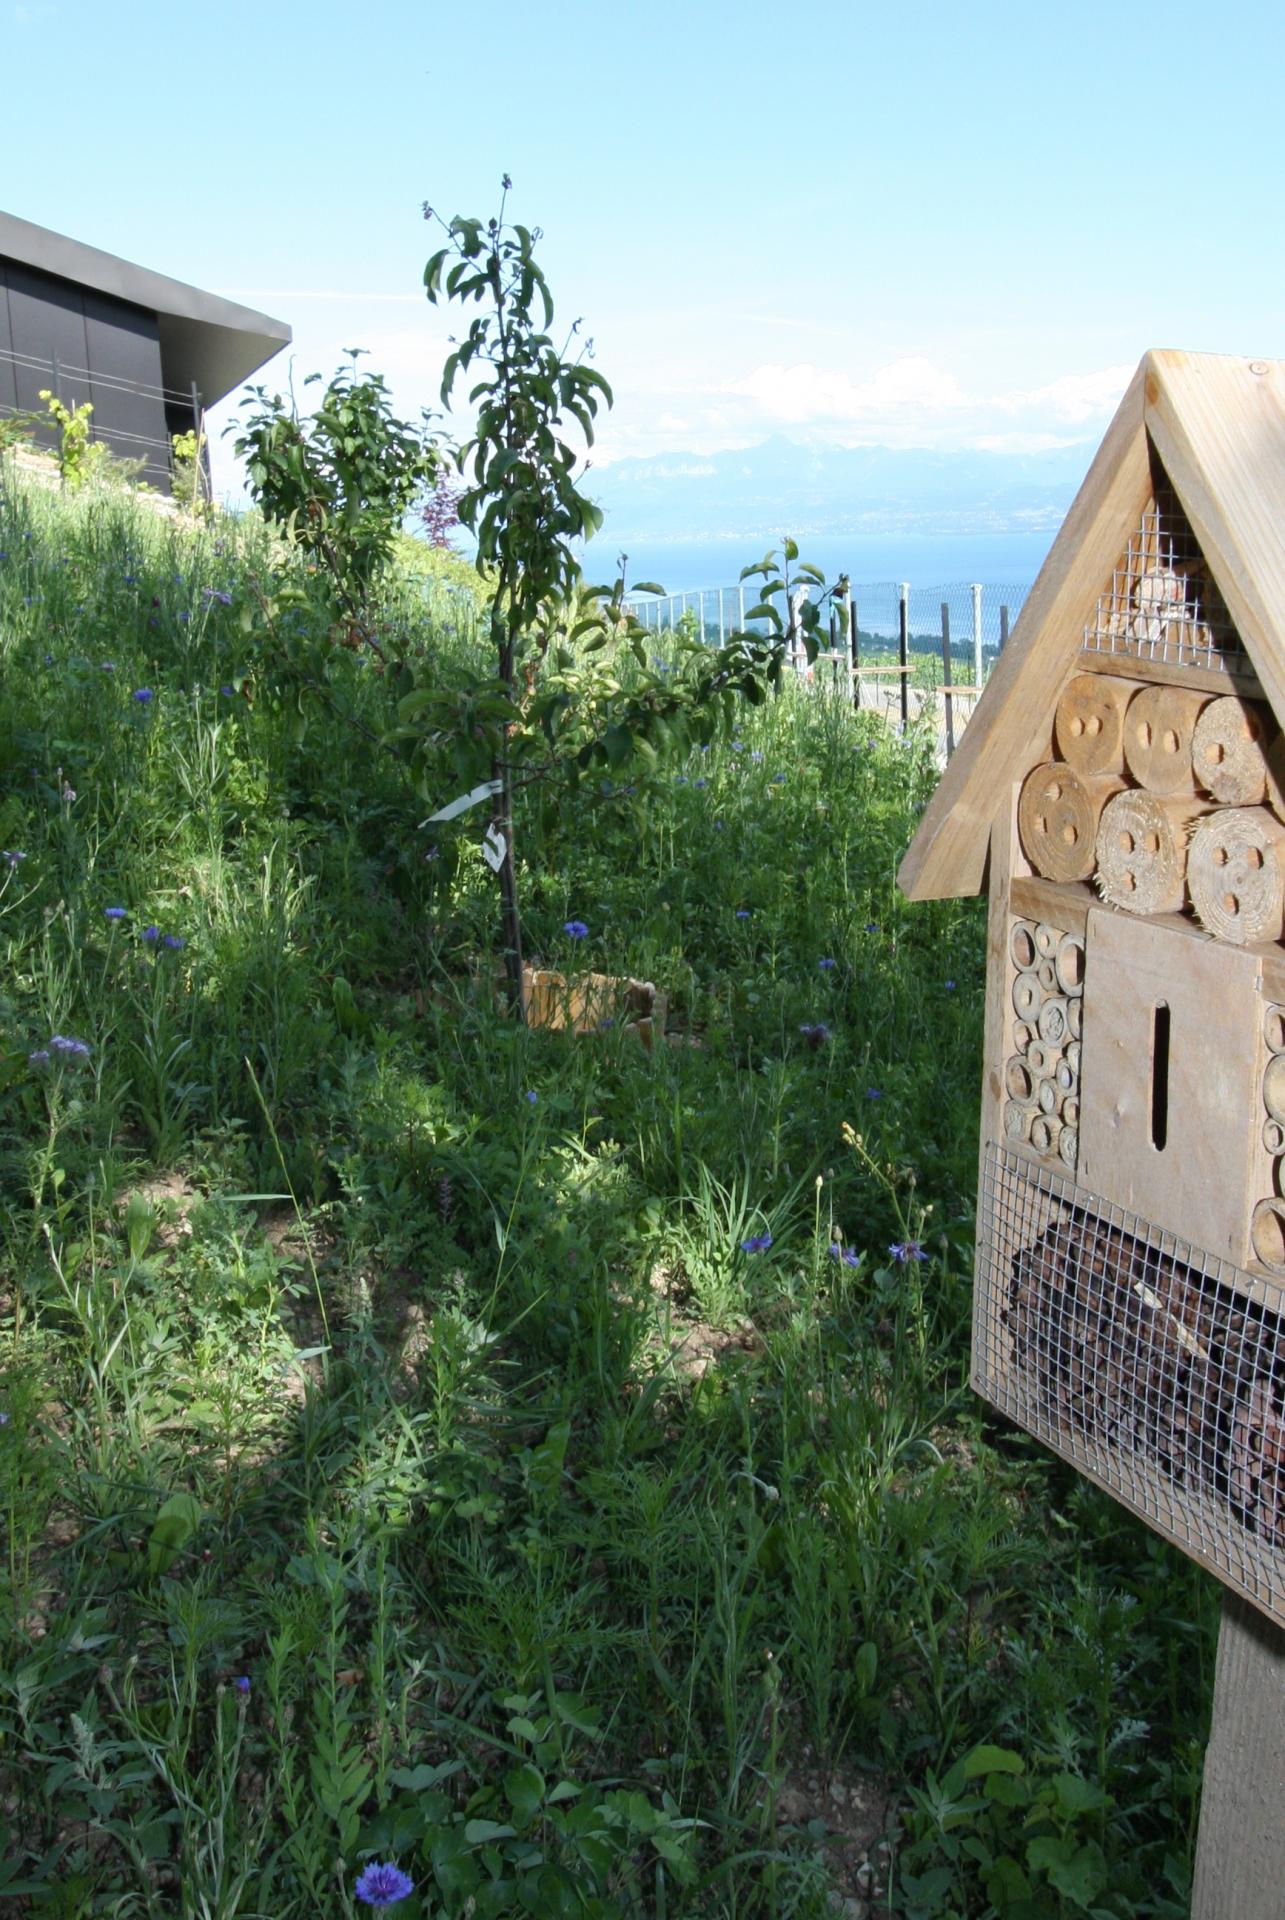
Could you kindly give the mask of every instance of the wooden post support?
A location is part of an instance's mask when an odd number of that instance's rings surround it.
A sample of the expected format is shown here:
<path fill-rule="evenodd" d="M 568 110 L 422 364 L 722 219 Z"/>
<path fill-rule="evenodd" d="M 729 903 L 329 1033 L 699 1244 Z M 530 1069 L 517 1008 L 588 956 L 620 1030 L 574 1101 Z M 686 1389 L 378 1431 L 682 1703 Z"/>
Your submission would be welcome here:
<path fill-rule="evenodd" d="M 941 602 L 941 615 L 944 704 L 947 751 L 948 760 L 953 755 L 955 748 L 951 687 L 952 683 L 952 674 L 950 650 L 950 619 L 948 602 Z"/>
<path fill-rule="evenodd" d="M 851 674 L 854 709 L 860 710 L 861 696 L 858 611 L 855 599 L 850 598 L 849 607 Z"/>
<path fill-rule="evenodd" d="M 1211 1732 L 1206 1752 L 1191 1920 L 1280 1920 L 1285 1884 L 1285 1828 L 1279 1814 L 1285 1799 L 1285 1634 L 1240 1596 L 1228 1592 L 1223 1595 Z"/>
<path fill-rule="evenodd" d="M 901 725 L 904 733 L 909 720 L 908 679 L 908 606 L 909 583 L 902 583 L 900 589 L 899 618 L 899 648 Z"/>
<path fill-rule="evenodd" d="M 999 618 L 999 650 L 1001 654 L 1007 644 L 1009 629 L 1009 611 L 1007 605 L 1001 604 Z"/>

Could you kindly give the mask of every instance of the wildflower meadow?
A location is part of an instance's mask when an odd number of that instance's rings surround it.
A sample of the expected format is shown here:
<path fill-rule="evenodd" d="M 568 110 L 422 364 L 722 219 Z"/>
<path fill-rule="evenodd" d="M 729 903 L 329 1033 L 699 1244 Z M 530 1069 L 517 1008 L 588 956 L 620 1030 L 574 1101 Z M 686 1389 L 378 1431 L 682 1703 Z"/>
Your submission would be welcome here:
<path fill-rule="evenodd" d="M 894 874 L 936 776 L 934 726 L 902 735 L 829 693 L 791 682 L 759 704 L 727 697 L 702 739 L 657 737 L 565 786 L 514 783 L 522 951 L 534 967 L 650 983 L 667 1005 L 647 1047 L 626 1012 L 578 1033 L 513 1018 L 478 816 L 433 820 L 476 775 L 424 792 L 422 747 L 399 725 L 408 673 L 462 690 L 486 641 L 480 579 L 403 555 L 381 577 L 368 646 L 338 636 L 313 573 L 255 514 L 184 523 L 104 481 L 65 495 L 5 467 L 0 482 L 0 1428 L 0 1895 L 15 1914 L 233 1917 L 582 1915 L 1175 1919 L 1185 1913 L 1218 1605 L 1209 1580 L 973 1399 L 966 1384 L 985 924 L 977 902 L 906 905 Z"/>

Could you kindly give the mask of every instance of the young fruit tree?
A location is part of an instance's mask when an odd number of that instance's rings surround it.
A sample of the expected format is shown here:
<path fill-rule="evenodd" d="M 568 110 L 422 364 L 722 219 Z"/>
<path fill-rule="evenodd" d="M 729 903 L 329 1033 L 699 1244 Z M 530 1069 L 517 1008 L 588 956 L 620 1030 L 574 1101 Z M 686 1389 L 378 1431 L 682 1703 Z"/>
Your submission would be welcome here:
<path fill-rule="evenodd" d="M 581 489 L 574 435 L 592 447 L 598 408 L 612 405 L 611 388 L 588 361 L 592 348 L 575 322 L 560 348 L 551 335 L 554 305 L 535 253 L 539 232 L 504 219 L 510 180 L 505 176 L 499 213 L 488 220 L 457 217 L 446 224 L 426 205 L 425 218 L 442 226 L 446 242 L 428 261 L 423 278 L 428 299 L 478 310 L 445 362 L 440 397 L 449 410 L 458 385 L 467 381 L 473 433 L 454 456 L 465 487 L 458 500 L 459 520 L 477 541 L 477 566 L 491 584 L 489 638 L 494 671 L 460 690 L 425 680 L 399 703 L 403 738 L 410 740 L 421 792 L 439 796 L 447 776 L 467 789 L 430 817 L 443 824 L 488 801 L 483 854 L 498 876 L 503 961 L 511 1007 L 524 1014 L 522 935 L 515 854 L 514 795 L 520 785 L 556 779 L 573 788 L 591 768 L 618 769 L 635 757 L 649 767 L 665 752 L 730 728 L 740 698 L 759 703 L 780 679 L 784 655 L 782 618 L 772 599 L 789 591 L 772 556 L 746 574 L 763 574 L 761 603 L 749 614 L 764 630 L 735 633 L 719 648 L 691 636 L 677 638 L 678 661 L 662 670 L 649 656 L 646 631 L 625 607 L 625 559 L 611 588 L 586 585 L 574 547 L 599 529 L 603 514 Z M 814 658 L 820 602 L 805 611 L 804 643 Z M 662 591 L 641 582 L 634 592 Z"/>

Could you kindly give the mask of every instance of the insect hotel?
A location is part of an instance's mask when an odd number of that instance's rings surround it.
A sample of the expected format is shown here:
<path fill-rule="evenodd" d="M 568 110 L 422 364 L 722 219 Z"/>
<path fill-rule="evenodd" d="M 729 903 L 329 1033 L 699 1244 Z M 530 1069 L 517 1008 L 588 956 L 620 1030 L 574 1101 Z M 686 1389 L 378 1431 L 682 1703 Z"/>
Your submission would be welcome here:
<path fill-rule="evenodd" d="M 899 884 L 912 900 L 987 892 L 989 915 L 972 1375 L 976 1390 L 1241 1595 L 1238 1613 L 1225 1608 L 1195 1912 L 1217 1912 L 1206 1831 L 1229 1661 L 1269 1662 L 1274 1715 L 1272 1791 L 1280 1795 L 1285 1726 L 1285 1266 L 1285 466 L 1285 363 L 1157 351 L 1141 364 L 902 865 Z M 1221 1918 L 1285 1912 L 1279 1881 L 1261 1907 L 1220 1885 Z M 1240 1791 L 1255 1704 L 1239 1701 Z M 1229 1618 L 1243 1635 L 1228 1651 Z"/>

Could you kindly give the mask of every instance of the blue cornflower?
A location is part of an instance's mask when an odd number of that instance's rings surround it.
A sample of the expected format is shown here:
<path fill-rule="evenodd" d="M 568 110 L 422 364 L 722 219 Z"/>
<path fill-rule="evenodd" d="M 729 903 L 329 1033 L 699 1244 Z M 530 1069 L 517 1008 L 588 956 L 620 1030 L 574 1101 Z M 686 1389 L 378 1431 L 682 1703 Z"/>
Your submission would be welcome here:
<path fill-rule="evenodd" d="M 751 753 L 751 761 L 756 764 L 761 764 L 764 758 L 762 751 L 754 749 Z"/>
<path fill-rule="evenodd" d="M 919 1242 L 913 1239 L 902 1243 L 892 1243 L 887 1249 L 899 1266 L 914 1261 L 922 1261 L 927 1257 Z"/>
<path fill-rule="evenodd" d="M 869 1086 L 866 1090 L 866 1098 L 874 1100 L 878 1100 L 882 1098 L 882 1092 L 877 1088 Z"/>
<path fill-rule="evenodd" d="M 581 940 L 587 937 L 589 930 L 587 924 L 577 918 L 564 923 L 564 932 L 574 940 Z"/>
<path fill-rule="evenodd" d="M 772 784 L 785 784 L 787 777 L 784 772 L 778 772 L 772 776 Z"/>
<path fill-rule="evenodd" d="M 854 1250 L 850 1248 L 845 1248 L 838 1243 L 832 1243 L 829 1249 L 830 1257 L 843 1264 L 854 1268 L 859 1265 L 861 1256 Z"/>
<path fill-rule="evenodd" d="M 224 606 L 230 606 L 232 602 L 232 595 L 228 592 L 207 587 L 202 590 L 203 596 L 207 603 L 216 602 Z"/>
<path fill-rule="evenodd" d="M 947 979 L 944 983 L 944 987 L 946 991 L 954 991 L 956 988 L 956 982 L 952 979 Z"/>
<path fill-rule="evenodd" d="M 825 1043 L 830 1037 L 830 1029 L 823 1022 L 800 1024 L 799 1031 L 813 1048 L 817 1049 Z"/>
<path fill-rule="evenodd" d="M 537 1104 L 538 1100 L 538 1094 L 534 1089 L 526 1091 L 524 1095 L 526 1102 L 533 1106 Z"/>
<path fill-rule="evenodd" d="M 674 783 L 678 787 L 686 786 L 688 783 L 687 777 L 682 775 L 677 775 Z"/>
<path fill-rule="evenodd" d="M 222 697 L 229 698 L 234 696 L 234 687 L 228 683 L 220 687 L 220 693 Z"/>
<path fill-rule="evenodd" d="M 358 1877 L 354 1891 L 357 1899 L 375 1908 L 388 1907 L 401 1901 L 413 1891 L 414 1883 L 395 1863 L 371 1862 Z"/>
<path fill-rule="evenodd" d="M 703 778 L 695 780 L 694 785 L 697 790 L 704 789 L 707 785 L 707 780 Z"/>
<path fill-rule="evenodd" d="M 731 750 L 735 753 L 739 753 L 744 750 L 742 741 L 734 740 L 731 743 Z"/>
<path fill-rule="evenodd" d="M 752 917 L 749 909 L 737 909 L 735 916 L 738 920 L 744 920 Z"/>
<path fill-rule="evenodd" d="M 138 576 L 131 574 L 125 574 L 123 577 L 124 584 L 130 585 L 134 585 L 138 583 Z"/>
<path fill-rule="evenodd" d="M 751 1254 L 769 1250 L 773 1243 L 770 1231 L 765 1231 L 761 1234 L 753 1235 L 740 1242 L 741 1250 Z"/>
<path fill-rule="evenodd" d="M 836 965 L 835 959 L 831 957 L 823 957 L 818 960 L 818 968 L 824 972 L 832 971 Z"/>
<path fill-rule="evenodd" d="M 127 917 L 127 910 L 122 906 L 108 906 L 104 910 L 105 917 L 112 921 L 120 920 Z"/>
<path fill-rule="evenodd" d="M 713 821 L 713 827 L 715 831 L 721 831 L 725 828 L 722 819 Z"/>
<path fill-rule="evenodd" d="M 7 1410 L 0 1410 L 0 1427 L 4 1427 L 10 1424 L 11 1416 Z"/>
<path fill-rule="evenodd" d="M 866 924 L 865 930 L 868 932 L 877 932 L 879 929 L 878 923 L 872 922 Z"/>
<path fill-rule="evenodd" d="M 190 613 L 186 610 L 181 610 L 177 615 L 179 623 L 188 623 L 190 620 Z"/>
<path fill-rule="evenodd" d="M 105 661 L 100 664 L 100 670 L 107 674 L 113 674 L 116 670 L 115 663 L 109 661 Z"/>
<path fill-rule="evenodd" d="M 141 940 L 148 945 L 155 946 L 160 940 L 160 931 L 157 925 L 153 924 L 142 930 L 140 936 Z"/>
<path fill-rule="evenodd" d="M 240 1675 L 234 1681 L 234 1687 L 237 1693 L 243 1696 L 249 1696 L 251 1689 L 251 1683 L 248 1676 Z"/>
<path fill-rule="evenodd" d="M 186 945 L 184 937 L 173 934 L 165 934 L 162 939 L 162 944 L 171 951 L 181 951 Z"/>
<path fill-rule="evenodd" d="M 22 860 L 26 858 L 25 852 L 17 850 L 4 850 L 0 853 L 0 857 L 11 870 L 16 869 Z"/>
<path fill-rule="evenodd" d="M 145 706 L 151 703 L 154 698 L 153 690 L 147 687 L 143 687 L 133 691 L 132 698 L 136 703 Z"/>

